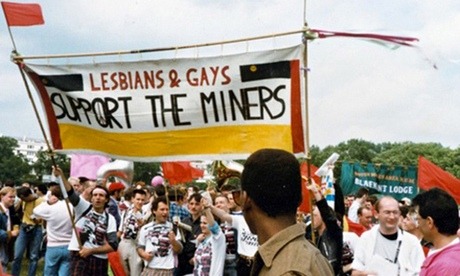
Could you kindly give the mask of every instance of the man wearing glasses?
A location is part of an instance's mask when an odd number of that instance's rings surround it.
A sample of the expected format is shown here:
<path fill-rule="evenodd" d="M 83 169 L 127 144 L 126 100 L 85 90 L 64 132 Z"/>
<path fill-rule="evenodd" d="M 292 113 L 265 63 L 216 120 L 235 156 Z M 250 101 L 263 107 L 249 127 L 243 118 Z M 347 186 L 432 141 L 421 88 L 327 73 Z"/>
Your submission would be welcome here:
<path fill-rule="evenodd" d="M 424 255 L 421 244 L 415 236 L 398 228 L 400 213 L 398 201 L 390 196 L 385 196 L 377 201 L 376 206 L 377 218 L 380 223 L 362 234 L 357 244 L 352 265 L 353 270 L 352 275 L 418 275 L 422 264 L 424 260 Z"/>

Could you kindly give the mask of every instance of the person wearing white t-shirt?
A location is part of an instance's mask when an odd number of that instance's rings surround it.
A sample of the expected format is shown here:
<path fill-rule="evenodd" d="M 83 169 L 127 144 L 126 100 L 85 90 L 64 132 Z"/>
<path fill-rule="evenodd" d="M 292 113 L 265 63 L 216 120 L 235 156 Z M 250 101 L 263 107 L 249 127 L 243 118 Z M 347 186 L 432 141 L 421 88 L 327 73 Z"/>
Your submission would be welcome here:
<path fill-rule="evenodd" d="M 243 215 L 233 215 L 229 214 L 222 210 L 210 204 L 210 208 L 213 214 L 217 217 L 223 222 L 229 223 L 232 227 L 236 229 L 237 233 L 237 249 L 238 255 L 237 268 L 237 275 L 249 275 L 254 260 L 254 256 L 258 249 L 259 245 L 257 235 L 254 235 L 250 230 Z M 234 201 L 238 204 L 237 200 Z"/>
<path fill-rule="evenodd" d="M 146 276 L 160 275 L 165 276 L 167 275 L 172 276 L 175 268 L 175 255 L 181 252 L 182 248 L 180 232 L 176 234 L 172 223 L 168 221 L 169 215 L 169 206 L 166 197 L 161 196 L 152 201 L 152 212 L 155 216 L 155 220 L 143 226 L 138 235 L 137 253 L 144 261 L 145 267 L 141 275 Z"/>
<path fill-rule="evenodd" d="M 135 189 L 132 193 L 132 207 L 125 211 L 122 216 L 118 234 L 121 238 L 118 249 L 124 270 L 126 275 L 140 275 L 143 267 L 141 258 L 137 253 L 137 239 L 138 233 L 144 224 L 142 208 L 146 195 L 145 191 L 141 189 Z"/>
<path fill-rule="evenodd" d="M 194 259 L 195 266 L 194 267 L 194 275 L 210 276 L 215 275 L 223 275 L 224 270 L 226 245 L 225 238 L 221 229 L 215 220 L 208 206 L 204 210 L 200 221 L 200 225 L 202 232 L 197 239 L 199 243 L 195 252 Z"/>
<path fill-rule="evenodd" d="M 228 222 L 222 221 L 220 227 L 224 235 L 226 242 L 226 253 L 224 271 L 224 276 L 236 276 L 237 274 L 236 270 L 237 254 L 237 239 L 236 241 L 237 235 L 236 231 Z M 229 194 L 225 195 L 226 194 L 218 194 L 214 200 L 215 204 L 214 205 L 218 208 L 226 212 L 226 213 L 230 213 L 230 203 L 228 197 Z"/>
<path fill-rule="evenodd" d="M 68 248 L 72 235 L 72 224 L 68 212 L 63 211 L 67 209 L 73 212 L 73 207 L 68 203 L 62 199 L 62 193 L 58 186 L 53 186 L 49 188 L 51 193 L 46 201 L 33 209 L 33 215 L 46 221 L 47 245 L 45 256 L 45 260 L 44 275 L 58 275 L 63 276 L 68 274 L 70 267 L 70 255 Z"/>
<path fill-rule="evenodd" d="M 377 201 L 376 206 L 377 218 L 379 223 L 369 230 L 364 232 L 359 239 L 354 252 L 354 259 L 352 263 L 352 275 L 357 276 L 372 275 L 370 274 L 389 275 L 412 276 L 419 274 L 422 265 L 425 258 L 420 242 L 415 236 L 398 228 L 400 213 L 398 201 L 390 196 L 384 196 Z"/>
<path fill-rule="evenodd" d="M 344 231 L 343 234 L 343 241 L 342 262 L 342 268 L 345 275 L 350 275 L 351 273 L 352 267 L 351 267 L 353 259 L 355 249 L 359 239 L 359 237 L 356 233 Z"/>
<path fill-rule="evenodd" d="M 358 213 L 358 209 L 362 206 L 364 205 L 369 194 L 369 190 L 366 188 L 362 187 L 357 192 L 355 200 L 354 200 L 349 208 L 348 213 L 348 219 L 352 221 L 352 222 L 359 223 Z"/>
<path fill-rule="evenodd" d="M 75 219 L 75 225 L 78 235 L 73 231 L 71 240 L 68 248 L 71 254 L 70 275 L 108 275 L 108 264 L 107 253 L 117 250 L 118 246 L 118 242 L 116 224 L 115 218 L 105 211 L 109 201 L 110 197 L 108 190 L 102 186 L 97 186 L 93 188 L 90 194 L 90 203 L 77 195 L 65 177 L 61 169 L 54 167 L 53 174 L 58 177 L 61 177 L 68 195 L 69 200 L 74 207 Z"/>

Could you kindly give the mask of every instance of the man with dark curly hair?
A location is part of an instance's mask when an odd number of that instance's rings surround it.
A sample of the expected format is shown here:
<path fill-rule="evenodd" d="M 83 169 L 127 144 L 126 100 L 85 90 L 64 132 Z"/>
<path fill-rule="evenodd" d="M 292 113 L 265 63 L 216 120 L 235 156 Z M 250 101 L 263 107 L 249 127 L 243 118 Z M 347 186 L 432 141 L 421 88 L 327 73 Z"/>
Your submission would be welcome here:
<path fill-rule="evenodd" d="M 92 189 L 90 195 L 90 202 L 77 195 L 65 177 L 60 168 L 53 168 L 53 174 L 58 177 L 61 177 L 68 195 L 69 200 L 74 207 L 75 217 L 75 225 L 76 231 L 73 231 L 71 240 L 68 248 L 71 255 L 71 259 L 69 275 L 84 275 L 88 276 L 93 275 L 108 275 L 108 258 L 106 254 L 117 250 L 118 246 L 117 230 L 115 218 L 106 211 L 110 197 L 108 189 L 102 186 L 97 186 Z"/>

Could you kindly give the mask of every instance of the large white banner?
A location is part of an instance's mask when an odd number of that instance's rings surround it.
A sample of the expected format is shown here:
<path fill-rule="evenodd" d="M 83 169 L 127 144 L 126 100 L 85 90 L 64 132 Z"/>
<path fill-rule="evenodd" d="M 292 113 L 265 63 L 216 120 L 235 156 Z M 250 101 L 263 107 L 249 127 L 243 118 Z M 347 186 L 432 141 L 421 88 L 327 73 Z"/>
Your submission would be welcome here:
<path fill-rule="evenodd" d="M 284 149 L 294 153 L 303 153 L 305 149 L 303 125 L 304 111 L 302 107 L 304 102 L 303 84 L 301 71 L 303 47 L 299 45 L 295 47 L 227 56 L 87 64 L 61 65 L 42 65 L 26 64 L 25 70 L 38 91 L 47 119 L 54 149 L 64 153 L 100 153 L 116 158 L 138 161 L 161 161 L 233 158 L 241 159 L 258 149 L 267 147 Z"/>

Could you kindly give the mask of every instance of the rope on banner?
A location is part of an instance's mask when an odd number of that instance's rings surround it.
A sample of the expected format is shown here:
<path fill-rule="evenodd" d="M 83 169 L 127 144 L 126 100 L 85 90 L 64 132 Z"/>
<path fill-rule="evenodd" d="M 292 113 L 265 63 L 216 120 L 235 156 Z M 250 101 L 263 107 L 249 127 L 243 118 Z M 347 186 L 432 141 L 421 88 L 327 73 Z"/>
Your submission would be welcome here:
<path fill-rule="evenodd" d="M 13 61 L 16 62 L 25 60 L 38 59 L 45 59 L 74 58 L 86 57 L 107 56 L 119 55 L 136 54 L 170 51 L 205 47 L 214 46 L 224 44 L 231 44 L 244 42 L 256 40 L 269 39 L 275 37 L 285 36 L 302 33 L 309 31 L 309 28 L 303 28 L 299 30 L 292 31 L 259 36 L 215 42 L 181 46 L 155 48 L 147 49 L 119 51 L 88 53 L 60 54 L 48 55 L 15 56 L 13 56 Z"/>

